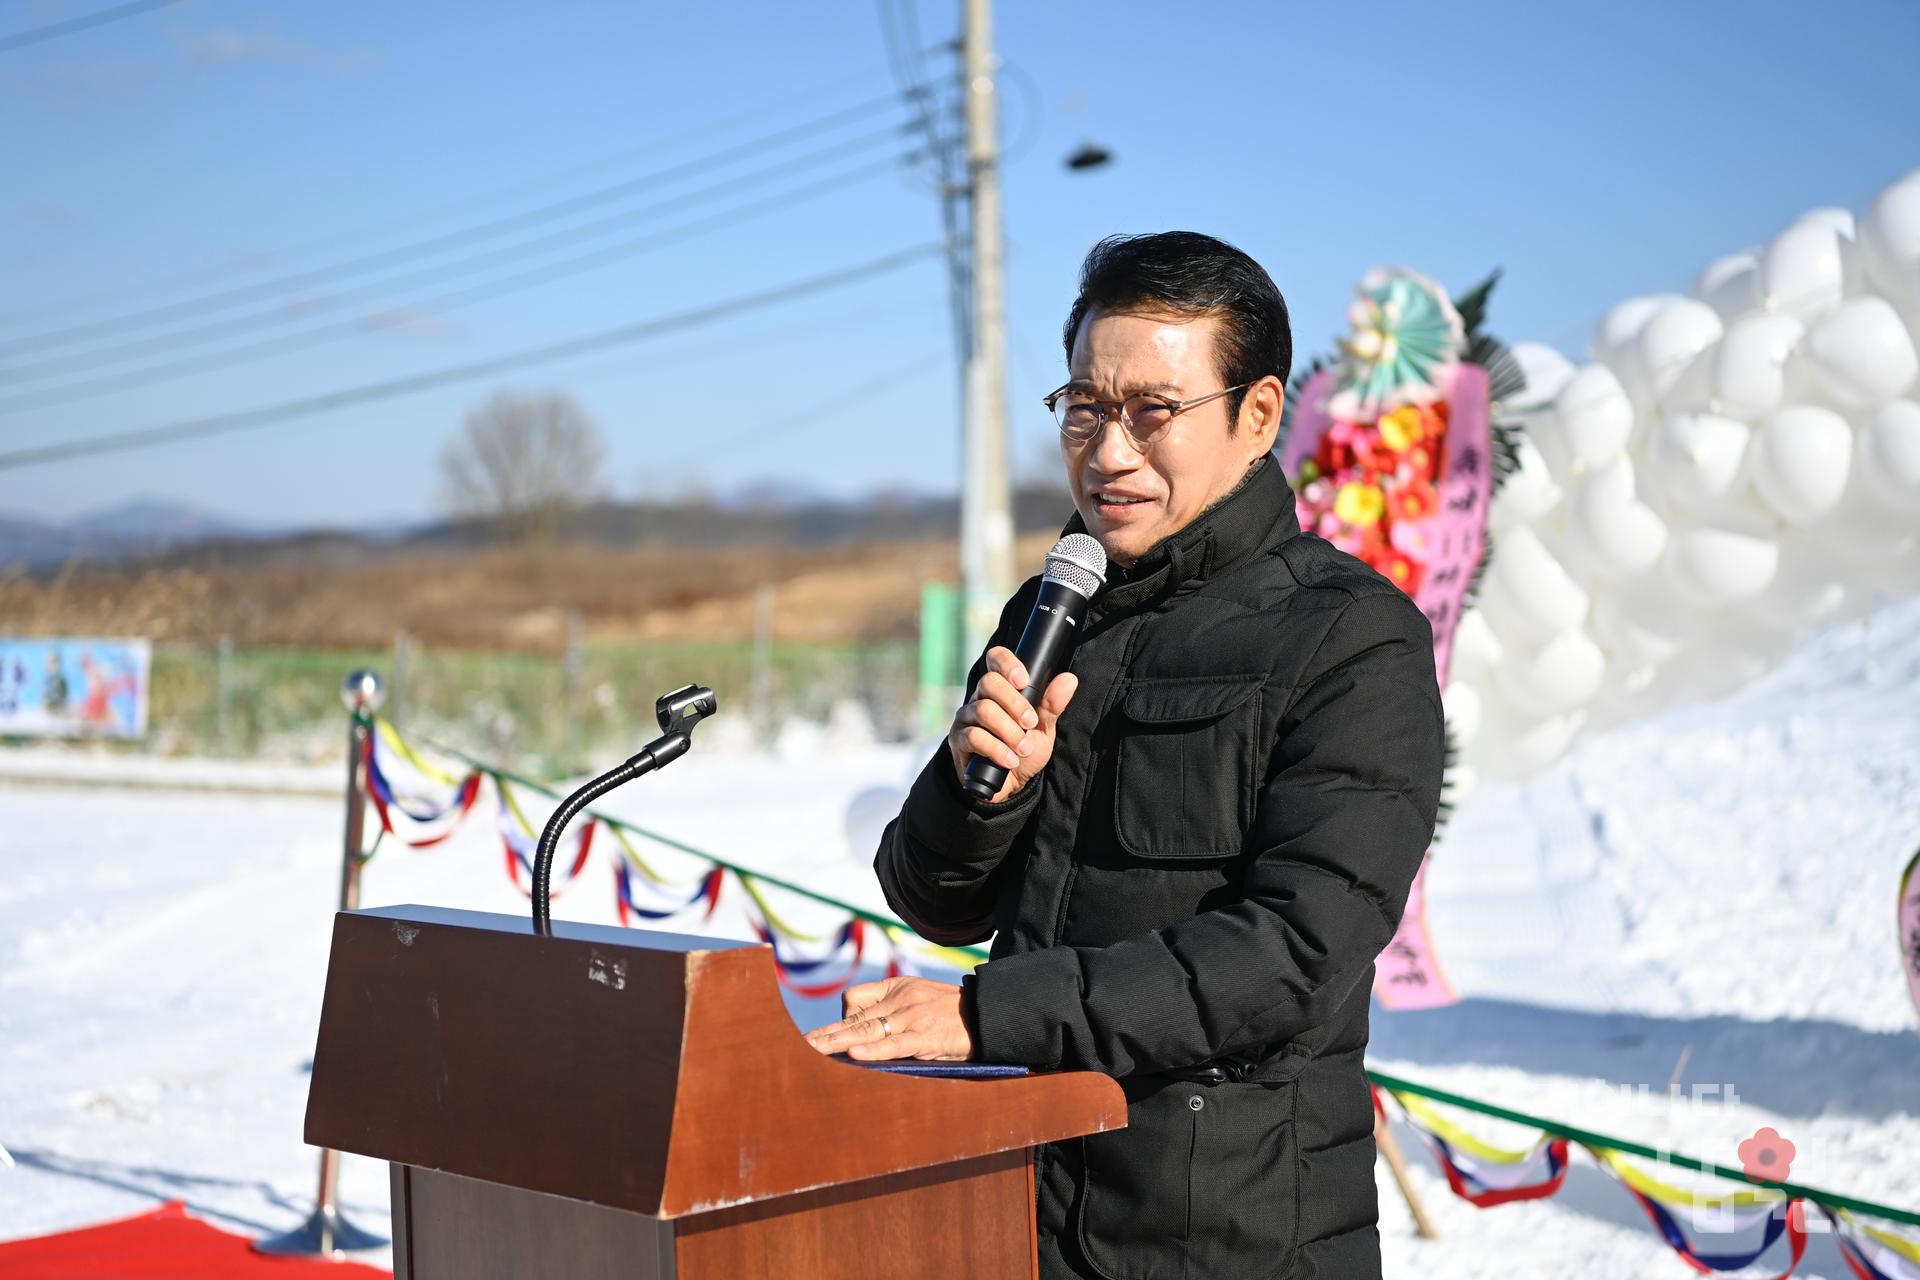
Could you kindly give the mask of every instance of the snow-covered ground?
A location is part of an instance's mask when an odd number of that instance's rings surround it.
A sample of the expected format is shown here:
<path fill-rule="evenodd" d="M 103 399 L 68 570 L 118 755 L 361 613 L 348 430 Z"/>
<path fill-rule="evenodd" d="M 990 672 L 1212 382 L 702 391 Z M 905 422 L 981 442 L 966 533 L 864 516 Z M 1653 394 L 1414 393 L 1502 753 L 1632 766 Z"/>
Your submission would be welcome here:
<path fill-rule="evenodd" d="M 1585 741 L 1570 758 L 1522 785 L 1479 791 L 1454 819 L 1431 872 L 1431 925 L 1463 1003 L 1433 1013 L 1375 1013 L 1372 1066 L 1521 1109 L 1737 1166 L 1737 1142 L 1768 1124 L 1796 1144 L 1795 1180 L 1920 1208 L 1920 1047 L 1892 933 L 1893 877 L 1920 840 L 1920 602 L 1905 601 L 1813 638 L 1781 670 L 1722 704 L 1684 709 Z M 0 1172 L 0 1240 L 106 1219 L 173 1197 L 228 1228 L 262 1234 L 295 1226 L 311 1205 L 316 1161 L 299 1136 L 338 868 L 341 809 L 329 796 L 75 785 L 87 771 L 63 763 L 0 786 L 0 1139 L 17 1164 Z M 875 787 L 901 787 L 917 765 L 917 751 L 879 749 L 747 758 L 699 753 L 618 796 L 613 809 L 697 846 L 877 908 L 866 845 Z M 1480 1211 L 1452 1197 L 1412 1133 L 1396 1127 L 1440 1239 L 1421 1241 L 1381 1167 L 1382 1232 L 1389 1276 L 1659 1277 L 1691 1274 L 1660 1242 L 1628 1195 L 1577 1155 L 1565 1189 L 1551 1200 Z M 488 820 L 481 814 L 454 840 L 427 852 L 387 846 L 366 870 L 366 905 L 415 901 L 520 913 Z M 373 1161 L 348 1159 L 343 1194 L 351 1218 L 385 1232 L 386 1175 Z M 555 907 L 568 918 L 613 920 L 611 873 L 601 861 Z M 1817 1234 L 1799 1275 L 1841 1280 L 1849 1275 L 1829 1240 Z M 1495 1121 L 1469 1122 L 1489 1139 L 1526 1141 Z M 742 920 L 723 908 L 717 927 L 739 933 Z M 796 905 L 798 924 L 822 918 Z"/>

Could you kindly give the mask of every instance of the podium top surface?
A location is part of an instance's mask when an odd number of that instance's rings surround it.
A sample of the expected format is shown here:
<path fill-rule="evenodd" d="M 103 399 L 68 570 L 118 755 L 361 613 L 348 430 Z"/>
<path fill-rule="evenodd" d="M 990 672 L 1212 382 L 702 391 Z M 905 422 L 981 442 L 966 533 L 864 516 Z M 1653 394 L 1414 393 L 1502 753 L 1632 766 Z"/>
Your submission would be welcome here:
<path fill-rule="evenodd" d="M 669 1218 L 958 1161 L 1125 1126 L 1126 1102 L 1118 1084 L 1102 1074 L 1075 1072 L 989 1080 L 917 1077 L 832 1061 L 810 1047 L 785 1011 L 769 946 L 558 921 L 551 936 L 535 934 L 527 918 L 405 905 L 337 914 L 310 1091 L 305 1139 L 317 1145 Z"/>
<path fill-rule="evenodd" d="M 714 952 L 760 945 L 737 940 L 597 924 L 553 920 L 553 937 L 596 943 L 634 950 L 674 952 Z M 534 936 L 531 917 L 412 904 L 355 910 L 356 916 L 528 936 Z"/>

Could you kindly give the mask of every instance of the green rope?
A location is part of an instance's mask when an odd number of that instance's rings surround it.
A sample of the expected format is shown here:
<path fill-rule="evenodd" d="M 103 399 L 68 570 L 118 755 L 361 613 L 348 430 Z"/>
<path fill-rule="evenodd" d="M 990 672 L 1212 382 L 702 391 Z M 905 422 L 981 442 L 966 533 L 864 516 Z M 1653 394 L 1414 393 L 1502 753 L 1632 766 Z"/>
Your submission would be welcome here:
<path fill-rule="evenodd" d="M 1390 1091 L 1412 1093 L 1469 1110 L 1533 1127 L 1595 1147 L 1641 1156 L 1663 1163 L 1779 1191 L 1834 1207 L 1842 1207 L 1908 1225 L 1920 1226 L 1920 1213 L 1821 1190 L 1797 1183 L 1753 1177 L 1741 1170 L 1703 1161 L 1492 1104 L 1480 1102 L 1446 1090 L 1419 1084 L 1369 1068 L 1366 1073 L 1375 1083 Z"/>
<path fill-rule="evenodd" d="M 1472 1111 L 1520 1123 L 1592 1146 L 1644 1157 L 1679 1167 L 1781 1191 L 1833 1207 L 1842 1207 L 1907 1225 L 1920 1226 L 1920 1213 L 1790 1182 L 1751 1177 L 1741 1170 L 1707 1162 L 1470 1098 L 1369 1068 L 1366 1075 L 1384 1089 L 1420 1095 Z M 777 888 L 858 917 L 887 930 L 907 927 L 901 922 L 755 870 L 748 869 L 637 824 L 589 809 L 584 811 L 613 828 L 627 830 L 656 843 L 720 866 L 740 877 Z M 533 790 L 554 799 L 564 799 L 564 792 L 491 764 L 429 738 L 420 739 L 428 745 L 490 775 Z M 988 954 L 978 947 L 941 948 L 985 960 Z"/>
<path fill-rule="evenodd" d="M 878 914 L 756 870 L 745 868 L 690 845 L 622 819 L 612 817 L 590 808 L 583 811 L 609 826 L 630 831 L 658 844 L 699 858 L 763 885 L 768 885 L 853 915 L 884 929 L 906 928 L 903 922 L 889 916 Z M 479 771 L 530 789 L 554 799 L 564 799 L 565 793 L 482 760 L 429 738 L 421 737 L 420 741 L 436 750 L 461 760 Z M 985 950 L 977 947 L 941 947 L 940 950 L 953 952 L 983 961 L 988 958 Z"/>

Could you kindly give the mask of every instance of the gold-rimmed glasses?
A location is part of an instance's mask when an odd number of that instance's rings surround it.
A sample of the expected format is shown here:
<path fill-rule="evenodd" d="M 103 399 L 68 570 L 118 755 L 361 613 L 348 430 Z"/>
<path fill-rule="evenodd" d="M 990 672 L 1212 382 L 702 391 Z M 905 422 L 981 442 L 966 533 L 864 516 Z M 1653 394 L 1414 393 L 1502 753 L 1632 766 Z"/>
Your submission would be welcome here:
<path fill-rule="evenodd" d="M 1053 416 L 1063 437 L 1076 443 L 1082 443 L 1095 437 L 1116 415 L 1130 442 L 1140 451 L 1150 448 L 1179 413 L 1252 385 L 1248 382 L 1189 399 L 1174 401 L 1161 395 L 1136 394 L 1120 402 L 1102 401 L 1067 384 L 1046 396 L 1043 402 Z"/>

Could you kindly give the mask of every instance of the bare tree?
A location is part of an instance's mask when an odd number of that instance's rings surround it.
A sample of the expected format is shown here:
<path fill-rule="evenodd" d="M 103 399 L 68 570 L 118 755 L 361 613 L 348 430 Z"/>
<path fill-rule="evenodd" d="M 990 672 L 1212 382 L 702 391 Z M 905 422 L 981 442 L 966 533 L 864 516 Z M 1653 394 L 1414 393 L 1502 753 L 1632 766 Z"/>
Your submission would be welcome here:
<path fill-rule="evenodd" d="M 571 397 L 561 393 L 523 394 L 502 390 L 468 413 L 461 430 L 441 448 L 440 459 L 444 507 L 459 517 L 498 518 L 511 535 L 539 540 L 551 537 L 560 514 L 600 493 L 603 444 L 599 428 Z"/>

